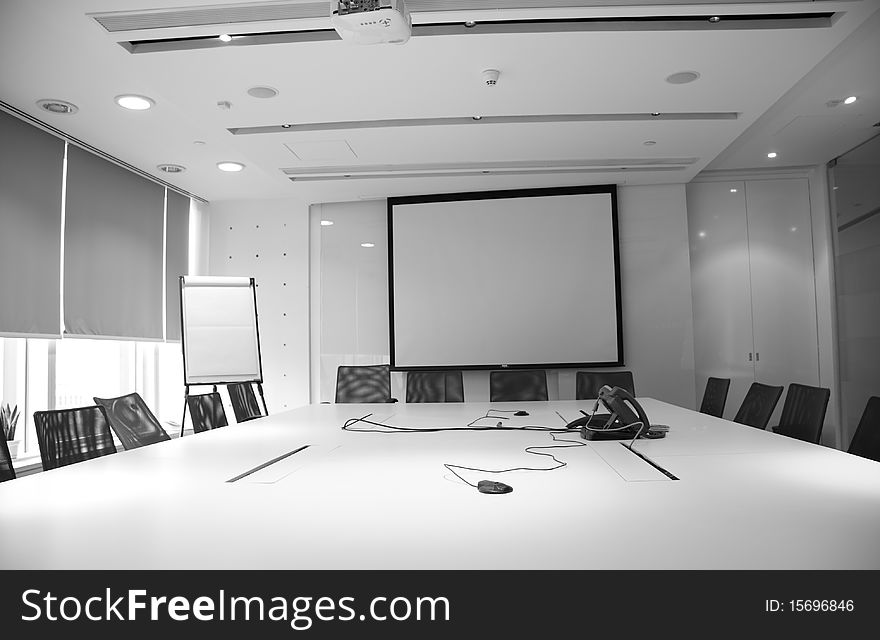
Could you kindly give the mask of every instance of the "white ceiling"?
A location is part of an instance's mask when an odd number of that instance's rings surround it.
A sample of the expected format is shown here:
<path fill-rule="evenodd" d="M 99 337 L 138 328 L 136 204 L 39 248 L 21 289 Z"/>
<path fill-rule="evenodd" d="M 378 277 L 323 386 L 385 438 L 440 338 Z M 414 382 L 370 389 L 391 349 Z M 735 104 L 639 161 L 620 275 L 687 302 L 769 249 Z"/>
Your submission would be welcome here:
<path fill-rule="evenodd" d="M 418 12 L 417 7 L 436 8 L 443 3 L 411 0 L 415 35 L 404 45 L 356 45 L 333 38 L 308 42 L 244 45 L 245 39 L 226 45 L 132 54 L 118 42 L 309 29 L 330 30 L 330 2 L 325 17 L 109 32 L 90 15 L 114 12 L 162 13 L 161 8 L 217 6 L 210 0 L 0 0 L 0 101 L 204 200 L 291 198 L 310 203 L 426 193 L 566 185 L 686 183 L 703 169 L 724 170 L 823 164 L 879 132 L 880 108 L 880 0 L 718 4 L 611 1 L 503 2 L 455 1 L 456 11 Z M 484 33 L 477 28 L 448 35 L 419 35 L 419 25 L 492 20 L 722 16 L 832 12 L 831 26 L 808 28 L 735 28 L 662 28 L 660 22 L 567 31 Z M 153 97 L 156 107 L 144 112 L 123 111 L 112 99 L 123 92 Z M 80 107 L 75 115 L 50 115 L 35 104 L 42 98 L 66 99 Z M 259 84 L 274 87 L 280 93 L 270 100 L 251 97 L 246 90 Z M 698 71 L 698 81 L 671 85 L 665 77 L 680 71 Z M 240 174 L 221 174 L 215 164 L 226 159 L 247 164 Z M 183 174 L 168 175 L 156 170 L 162 162 L 186 166 Z M 483 84 L 482 70 L 500 69 L 497 86 Z M 246 12 L 259 5 L 315 4 L 287 2 L 234 3 Z M 736 114 L 735 119 L 706 119 L 674 114 Z M 427 119 L 400 127 L 382 120 Z M 232 133 L 249 127 L 267 127 L 269 133 Z M 848 95 L 859 96 L 854 105 L 833 104 Z M 356 177 L 363 171 L 384 173 L 386 177 Z M 284 172 L 313 178 L 291 181 Z M 765 157 L 771 149 L 780 155 L 772 162 Z"/>

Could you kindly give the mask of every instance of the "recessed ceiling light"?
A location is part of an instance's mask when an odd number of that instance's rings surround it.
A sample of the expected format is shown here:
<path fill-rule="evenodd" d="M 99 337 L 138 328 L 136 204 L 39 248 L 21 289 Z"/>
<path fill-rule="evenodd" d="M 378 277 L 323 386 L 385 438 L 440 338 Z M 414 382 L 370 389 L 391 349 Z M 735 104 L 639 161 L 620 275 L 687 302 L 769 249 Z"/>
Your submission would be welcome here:
<path fill-rule="evenodd" d="M 78 111 L 78 107 L 72 103 L 63 100 L 47 99 L 40 99 L 36 104 L 42 109 L 51 113 L 57 114 L 72 115 Z"/>
<path fill-rule="evenodd" d="M 643 145 L 648 146 L 652 146 L 657 144 L 656 141 L 652 140 L 647 140 L 643 142 Z"/>
<path fill-rule="evenodd" d="M 772 159 L 777 157 L 777 153 L 775 152 L 769 152 L 767 155 L 768 158 Z"/>
<path fill-rule="evenodd" d="M 699 231 L 698 233 L 699 237 L 703 238 L 707 235 L 705 231 Z"/>
<path fill-rule="evenodd" d="M 666 81 L 671 84 L 684 84 L 692 82 L 696 80 L 700 77 L 700 73 L 693 71 L 683 71 L 681 72 L 673 73 L 666 78 Z"/>
<path fill-rule="evenodd" d="M 115 102 L 122 107 L 131 110 L 146 110 L 151 108 L 155 103 L 152 99 L 146 96 L 132 94 L 116 95 Z"/>
<path fill-rule="evenodd" d="M 183 173 L 186 169 L 184 166 L 176 164 L 161 164 L 156 166 L 159 170 L 168 173 Z"/>
<path fill-rule="evenodd" d="M 721 20 L 720 16 L 712 16 L 708 18 L 708 21 L 712 23 L 716 23 L 720 21 Z"/>
<path fill-rule="evenodd" d="M 464 22 L 464 26 L 467 28 L 473 28 L 476 24 L 476 22 L 471 20 Z"/>
<path fill-rule="evenodd" d="M 735 188 L 731 188 L 730 191 L 730 193 L 737 193 L 737 189 Z"/>
<path fill-rule="evenodd" d="M 375 246 L 375 244 L 370 242 L 365 242 L 360 244 L 360 246 L 366 248 L 371 248 Z"/>
<path fill-rule="evenodd" d="M 329 220 L 321 220 L 320 224 L 322 225 L 320 226 L 331 226 L 335 223 L 333 221 Z"/>
<path fill-rule="evenodd" d="M 651 115 L 653 117 L 657 117 L 661 114 L 658 112 L 652 112 Z"/>
<path fill-rule="evenodd" d="M 200 140 L 197 140 L 193 141 L 193 144 L 197 146 L 203 146 L 207 143 L 204 141 Z"/>
<path fill-rule="evenodd" d="M 478 121 L 482 119 L 482 116 L 478 115 L 474 115 L 476 116 L 472 116 L 472 119 L 476 121 Z"/>
<path fill-rule="evenodd" d="M 227 34 L 221 34 L 217 37 L 223 42 L 229 42 L 233 39 L 231 35 Z"/>
<path fill-rule="evenodd" d="M 217 166 L 221 171 L 230 172 L 238 172 L 244 169 L 245 165 L 238 162 L 228 161 L 217 162 Z"/>
<path fill-rule="evenodd" d="M 848 97 L 843 100 L 844 104 L 850 104 L 854 103 L 857 99 L 857 97 L 855 96 L 850 96 Z"/>
<path fill-rule="evenodd" d="M 266 86 L 256 86 L 248 89 L 247 92 L 250 96 L 257 98 L 273 98 L 279 94 L 278 90 L 272 87 Z"/>
<path fill-rule="evenodd" d="M 282 123 L 281 128 L 288 129 L 292 127 L 292 125 L 290 124 L 283 124 Z"/>

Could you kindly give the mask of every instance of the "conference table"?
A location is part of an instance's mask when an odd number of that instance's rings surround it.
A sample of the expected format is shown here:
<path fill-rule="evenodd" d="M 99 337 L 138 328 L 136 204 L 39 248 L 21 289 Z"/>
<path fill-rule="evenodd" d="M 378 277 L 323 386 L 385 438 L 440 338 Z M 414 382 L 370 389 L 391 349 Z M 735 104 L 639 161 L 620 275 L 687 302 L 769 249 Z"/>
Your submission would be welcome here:
<path fill-rule="evenodd" d="M 630 452 L 627 441 L 585 441 L 577 431 L 560 432 L 565 424 L 593 408 L 593 401 L 420 404 L 317 404 L 20 478 L 0 485 L 0 569 L 880 569 L 880 463 L 706 415 L 649 398 L 639 398 L 651 422 L 670 426 L 665 439 L 638 440 Z M 501 481 L 514 488 L 509 494 L 484 494 L 472 486 L 485 479 Z M 367 417 L 363 420 L 343 429 L 346 420 Z"/>

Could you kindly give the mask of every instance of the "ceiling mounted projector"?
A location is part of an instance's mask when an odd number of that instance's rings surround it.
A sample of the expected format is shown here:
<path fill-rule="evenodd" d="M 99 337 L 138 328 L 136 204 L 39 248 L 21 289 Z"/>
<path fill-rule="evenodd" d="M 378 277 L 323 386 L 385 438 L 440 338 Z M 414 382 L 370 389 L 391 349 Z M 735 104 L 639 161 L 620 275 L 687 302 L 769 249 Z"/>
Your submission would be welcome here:
<path fill-rule="evenodd" d="M 342 39 L 359 44 L 391 43 L 400 44 L 407 42 L 411 35 L 411 18 L 403 0 L 331 0 L 331 23 Z"/>

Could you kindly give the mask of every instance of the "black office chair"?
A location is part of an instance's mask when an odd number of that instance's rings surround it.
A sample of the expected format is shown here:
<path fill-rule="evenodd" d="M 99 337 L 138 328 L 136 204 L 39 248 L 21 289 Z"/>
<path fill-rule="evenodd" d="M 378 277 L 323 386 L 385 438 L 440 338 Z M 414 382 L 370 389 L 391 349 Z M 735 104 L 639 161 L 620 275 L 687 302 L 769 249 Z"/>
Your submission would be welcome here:
<path fill-rule="evenodd" d="M 44 471 L 116 453 L 108 418 L 104 408 L 100 405 L 72 409 L 41 411 L 33 413 L 39 447 Z"/>
<path fill-rule="evenodd" d="M 367 366 L 338 366 L 337 375 L 335 403 L 382 403 L 397 402 L 391 395 L 390 365 L 369 365 Z"/>
<path fill-rule="evenodd" d="M 193 425 L 193 432 L 198 433 L 226 426 L 228 425 L 227 419 L 220 394 L 216 392 L 187 396 L 187 404 Z"/>
<path fill-rule="evenodd" d="M 598 372 L 586 371 L 578 371 L 576 377 L 576 400 L 589 399 L 597 399 L 600 388 L 605 385 L 613 387 L 621 387 L 635 397 L 635 393 L 633 375 L 631 371 L 602 371 Z"/>
<path fill-rule="evenodd" d="M 784 386 L 774 386 L 753 382 L 746 395 L 733 420 L 735 422 L 761 429 L 765 429 L 784 389 Z"/>
<path fill-rule="evenodd" d="M 548 394 L 546 374 L 545 370 L 496 370 L 490 372 L 490 402 L 527 401 L 548 401 Z"/>
<path fill-rule="evenodd" d="M 246 383 L 233 383 L 227 385 L 227 389 L 237 424 L 265 416 L 253 390 L 253 384 L 249 382 Z"/>
<path fill-rule="evenodd" d="M 874 396 L 869 398 L 849 447 L 848 453 L 871 459 L 880 462 L 880 397 Z"/>
<path fill-rule="evenodd" d="M 728 378 L 709 377 L 705 387 L 701 405 L 700 412 L 712 416 L 722 418 L 731 380 Z"/>
<path fill-rule="evenodd" d="M 169 436 L 138 393 L 131 393 L 123 396 L 108 398 L 93 397 L 95 404 L 104 407 L 110 426 L 126 451 L 158 442 L 169 440 Z"/>
<path fill-rule="evenodd" d="M 830 389 L 799 384 L 791 383 L 787 391 L 779 424 L 772 429 L 773 432 L 815 444 L 819 443 L 827 407 L 830 396 Z"/>
<path fill-rule="evenodd" d="M 407 373 L 406 392 L 406 402 L 420 403 L 443 402 L 464 402 L 463 378 L 461 370 L 452 370 L 450 371 L 412 371 Z"/>
<path fill-rule="evenodd" d="M 6 439 L 2 433 L 0 433 L 0 482 L 16 479 L 16 477 L 10 453 Z"/>

